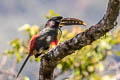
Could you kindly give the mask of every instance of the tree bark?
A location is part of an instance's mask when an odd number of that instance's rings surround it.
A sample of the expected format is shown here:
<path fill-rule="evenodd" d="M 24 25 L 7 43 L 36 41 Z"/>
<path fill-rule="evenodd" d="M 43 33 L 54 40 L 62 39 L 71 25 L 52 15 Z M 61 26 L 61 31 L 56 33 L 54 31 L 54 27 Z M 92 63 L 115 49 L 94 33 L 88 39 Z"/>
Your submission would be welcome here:
<path fill-rule="evenodd" d="M 58 62 L 59 61 L 65 57 L 69 55 L 70 55 L 77 50 L 79 50 L 84 47 L 84 46 L 89 45 L 94 41 L 98 39 L 102 36 L 104 35 L 117 25 L 117 22 L 116 22 L 118 15 L 119 17 L 120 4 L 120 0 L 109 0 L 108 7 L 106 11 L 106 13 L 102 19 L 95 25 L 93 25 L 88 29 L 87 29 L 83 32 L 78 34 L 73 38 L 66 41 L 57 46 L 56 48 L 49 51 L 48 53 L 41 57 L 40 65 L 39 80 L 54 80 L 54 76 L 53 75 L 54 69 L 56 66 Z"/>

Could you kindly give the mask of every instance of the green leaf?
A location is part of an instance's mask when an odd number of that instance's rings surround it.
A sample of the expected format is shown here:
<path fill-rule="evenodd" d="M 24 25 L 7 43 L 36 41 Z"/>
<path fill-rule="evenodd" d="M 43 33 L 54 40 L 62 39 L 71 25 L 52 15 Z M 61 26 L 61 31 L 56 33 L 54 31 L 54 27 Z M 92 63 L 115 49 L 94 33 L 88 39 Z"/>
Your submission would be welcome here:
<path fill-rule="evenodd" d="M 44 16 L 48 19 L 50 19 L 52 17 L 57 16 L 61 16 L 57 13 L 53 11 L 55 10 L 49 10 L 49 12 Z"/>
<path fill-rule="evenodd" d="M 30 80 L 29 77 L 25 76 L 23 80 Z"/>
<path fill-rule="evenodd" d="M 115 54 L 118 56 L 120 56 L 120 51 L 116 51 Z"/>
<path fill-rule="evenodd" d="M 30 29 L 30 25 L 29 24 L 25 24 L 19 28 L 18 31 L 29 31 Z"/>

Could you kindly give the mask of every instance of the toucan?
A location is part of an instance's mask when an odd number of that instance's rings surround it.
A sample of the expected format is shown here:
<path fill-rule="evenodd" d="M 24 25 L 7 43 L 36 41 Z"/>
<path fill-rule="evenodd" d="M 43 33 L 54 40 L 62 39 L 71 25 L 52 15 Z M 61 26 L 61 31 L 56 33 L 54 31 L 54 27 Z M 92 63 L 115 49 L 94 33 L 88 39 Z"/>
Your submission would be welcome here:
<path fill-rule="evenodd" d="M 49 47 L 52 46 L 57 46 L 58 43 L 62 34 L 62 30 L 60 29 L 64 26 L 75 25 L 82 25 L 86 26 L 86 23 L 83 21 L 79 19 L 71 18 L 64 18 L 61 16 L 55 16 L 57 17 L 53 17 L 48 20 L 43 30 L 40 31 L 40 32 L 33 36 L 32 37 L 29 42 L 29 53 L 24 62 L 18 73 L 16 78 L 18 78 L 20 73 L 21 73 L 22 70 L 28 60 L 30 56 L 35 55 L 33 56 L 37 57 L 44 53 L 44 51 L 49 50 Z"/>

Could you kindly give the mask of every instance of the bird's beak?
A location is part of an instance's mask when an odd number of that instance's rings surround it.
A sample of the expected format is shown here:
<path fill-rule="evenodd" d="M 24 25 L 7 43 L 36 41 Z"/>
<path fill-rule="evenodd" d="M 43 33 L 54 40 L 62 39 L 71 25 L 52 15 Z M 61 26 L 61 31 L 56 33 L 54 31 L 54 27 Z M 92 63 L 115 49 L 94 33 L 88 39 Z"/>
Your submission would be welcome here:
<path fill-rule="evenodd" d="M 86 26 L 86 23 L 83 21 L 78 19 L 72 18 L 65 18 L 61 19 L 61 21 L 59 25 L 59 26 L 63 27 L 61 26 L 74 25 L 82 25 Z"/>

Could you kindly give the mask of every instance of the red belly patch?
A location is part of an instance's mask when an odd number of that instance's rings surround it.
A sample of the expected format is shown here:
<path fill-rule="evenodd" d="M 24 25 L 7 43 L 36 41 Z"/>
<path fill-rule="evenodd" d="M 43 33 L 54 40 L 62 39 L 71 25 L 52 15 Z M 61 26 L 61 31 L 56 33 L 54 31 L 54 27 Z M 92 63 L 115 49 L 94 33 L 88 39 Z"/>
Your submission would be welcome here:
<path fill-rule="evenodd" d="M 57 46 L 58 42 L 57 39 L 53 41 L 52 40 L 51 45 L 53 45 Z"/>

